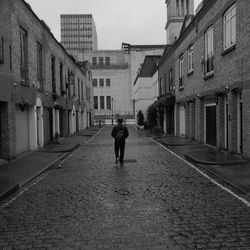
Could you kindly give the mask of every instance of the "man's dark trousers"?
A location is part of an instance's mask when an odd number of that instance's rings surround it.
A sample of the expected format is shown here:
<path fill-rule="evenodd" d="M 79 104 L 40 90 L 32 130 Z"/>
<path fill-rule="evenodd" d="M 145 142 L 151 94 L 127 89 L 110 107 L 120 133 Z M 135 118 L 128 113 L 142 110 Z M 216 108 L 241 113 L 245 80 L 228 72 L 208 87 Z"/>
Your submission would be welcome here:
<path fill-rule="evenodd" d="M 119 156 L 119 162 L 122 163 L 124 159 L 124 154 L 125 144 L 125 140 L 119 141 L 115 140 L 115 154 L 117 159 Z M 120 152 L 120 158 L 119 155 L 119 150 Z"/>

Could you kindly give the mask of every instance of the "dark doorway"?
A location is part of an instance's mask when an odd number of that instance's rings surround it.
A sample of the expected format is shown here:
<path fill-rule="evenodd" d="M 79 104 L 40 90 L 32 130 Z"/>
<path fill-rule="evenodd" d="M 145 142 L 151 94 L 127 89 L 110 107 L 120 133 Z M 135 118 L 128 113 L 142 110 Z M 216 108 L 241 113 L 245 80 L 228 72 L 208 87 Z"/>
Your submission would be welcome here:
<path fill-rule="evenodd" d="M 61 110 L 59 112 L 59 125 L 60 133 L 60 137 L 63 137 L 64 125 L 63 127 L 64 121 L 64 112 L 65 111 Z"/>
<path fill-rule="evenodd" d="M 174 134 L 174 106 L 170 106 L 168 107 L 167 108 L 167 134 Z"/>
<path fill-rule="evenodd" d="M 45 107 L 43 112 L 44 124 L 44 143 L 45 145 L 50 143 L 53 139 L 53 120 L 52 109 L 46 108 Z"/>
<path fill-rule="evenodd" d="M 211 145 L 216 146 L 216 105 L 212 105 L 214 106 L 207 106 L 206 109 L 206 144 L 210 144 Z"/>

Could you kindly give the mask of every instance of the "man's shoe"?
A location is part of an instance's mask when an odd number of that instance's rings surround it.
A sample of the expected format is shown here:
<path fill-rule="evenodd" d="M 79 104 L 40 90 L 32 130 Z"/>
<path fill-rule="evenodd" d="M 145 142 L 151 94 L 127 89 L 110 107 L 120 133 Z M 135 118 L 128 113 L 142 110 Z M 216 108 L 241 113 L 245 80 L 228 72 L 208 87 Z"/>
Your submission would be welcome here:
<path fill-rule="evenodd" d="M 124 164 L 124 162 L 120 162 L 120 166 L 121 168 Z"/>
<path fill-rule="evenodd" d="M 119 158 L 117 157 L 115 161 L 115 164 L 118 164 Z"/>

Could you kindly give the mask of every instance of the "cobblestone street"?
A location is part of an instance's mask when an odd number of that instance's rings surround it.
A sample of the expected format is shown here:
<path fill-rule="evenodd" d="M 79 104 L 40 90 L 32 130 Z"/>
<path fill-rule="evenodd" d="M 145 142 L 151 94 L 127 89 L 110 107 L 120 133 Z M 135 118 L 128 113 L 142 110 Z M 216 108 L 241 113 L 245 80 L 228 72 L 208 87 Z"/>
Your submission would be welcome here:
<path fill-rule="evenodd" d="M 249 249 L 250 243 L 250 208 L 231 195 L 209 181 L 184 162 L 145 136 L 144 131 L 136 129 L 132 126 L 128 126 L 130 135 L 126 142 L 125 155 L 125 165 L 121 168 L 114 166 L 113 140 L 110 135 L 112 126 L 105 126 L 94 138 L 74 152 L 72 156 L 52 169 L 46 172 L 30 183 L 0 205 L 0 249 L 7 249 Z"/>

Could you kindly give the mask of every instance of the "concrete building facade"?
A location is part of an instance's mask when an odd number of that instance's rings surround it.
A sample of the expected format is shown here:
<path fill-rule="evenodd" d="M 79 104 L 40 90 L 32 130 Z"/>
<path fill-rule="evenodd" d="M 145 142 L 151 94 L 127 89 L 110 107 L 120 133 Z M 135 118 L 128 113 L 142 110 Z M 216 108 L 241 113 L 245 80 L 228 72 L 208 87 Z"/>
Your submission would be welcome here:
<path fill-rule="evenodd" d="M 85 103 L 86 99 L 83 90 L 89 88 L 88 93 L 91 93 L 92 84 L 87 84 L 86 73 L 66 51 L 62 45 L 56 41 L 48 26 L 36 16 L 29 5 L 24 0 L 3 0 L 1 4 L 7 8 L 1 8 L 0 29 L 1 44 L 0 49 L 0 71 L 1 77 L 0 84 L 1 88 L 0 99 L 0 124 L 1 137 L 0 158 L 9 159 L 15 158 L 17 154 L 31 150 L 36 150 L 51 142 L 61 136 L 66 136 L 74 133 L 84 128 L 84 112 L 93 112 L 93 103 L 87 106 Z"/>
<path fill-rule="evenodd" d="M 61 42 L 69 54 L 76 56 L 79 53 L 86 51 L 97 50 L 98 48 L 97 34 L 95 22 L 92 14 L 61 14 L 60 18 L 61 22 Z"/>

